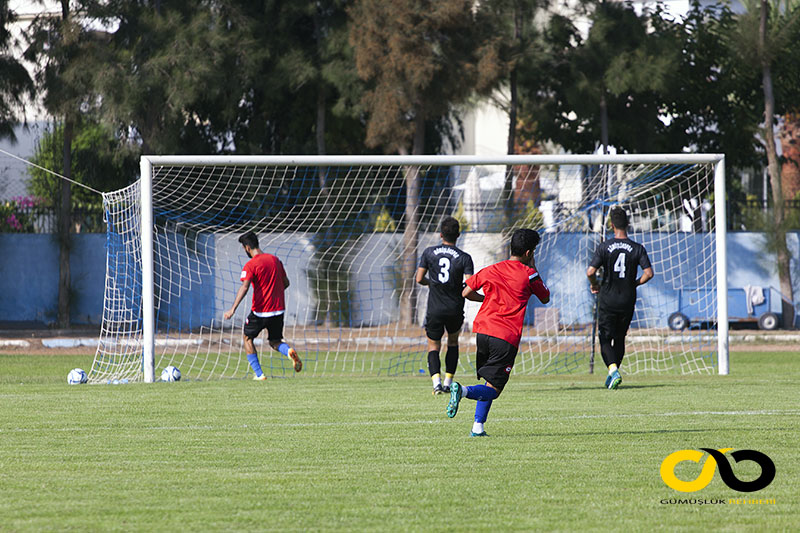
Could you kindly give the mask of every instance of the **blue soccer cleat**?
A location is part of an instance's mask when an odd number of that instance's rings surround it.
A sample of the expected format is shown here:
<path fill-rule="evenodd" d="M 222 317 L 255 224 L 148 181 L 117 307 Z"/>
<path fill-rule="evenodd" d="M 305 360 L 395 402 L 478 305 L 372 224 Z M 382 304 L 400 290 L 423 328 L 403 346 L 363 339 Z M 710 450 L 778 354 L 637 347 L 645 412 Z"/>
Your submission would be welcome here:
<path fill-rule="evenodd" d="M 455 417 L 457 413 L 460 400 L 462 399 L 463 393 L 463 387 L 457 382 L 452 382 L 450 389 L 450 399 L 446 411 L 447 416 L 451 418 Z"/>
<path fill-rule="evenodd" d="M 605 388 L 610 388 L 610 386 L 612 378 L 612 374 L 608 374 L 605 381 Z"/>
<path fill-rule="evenodd" d="M 608 386 L 609 390 L 615 390 L 618 388 L 622 381 L 621 375 L 618 371 L 614 371 L 610 376 L 610 382 Z"/>
<path fill-rule="evenodd" d="M 484 431 L 479 433 L 471 432 L 471 437 L 488 437 L 489 435 Z"/>

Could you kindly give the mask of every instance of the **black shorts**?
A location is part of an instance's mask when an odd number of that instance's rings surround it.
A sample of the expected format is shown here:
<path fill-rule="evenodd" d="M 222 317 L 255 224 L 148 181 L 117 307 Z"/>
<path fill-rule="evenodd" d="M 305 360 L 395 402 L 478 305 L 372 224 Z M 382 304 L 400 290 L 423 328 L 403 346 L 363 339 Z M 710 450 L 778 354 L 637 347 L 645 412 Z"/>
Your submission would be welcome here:
<path fill-rule="evenodd" d="M 464 318 L 463 312 L 453 315 L 427 314 L 425 320 L 425 329 L 427 337 L 432 340 L 438 341 L 442 338 L 445 328 L 449 334 L 457 332 L 461 329 Z"/>
<path fill-rule="evenodd" d="M 633 309 L 622 311 L 612 310 L 600 308 L 598 315 L 598 338 L 604 339 L 624 338 L 628 331 L 633 315 Z"/>
<path fill-rule="evenodd" d="M 268 333 L 268 340 L 271 342 L 281 341 L 283 337 L 284 314 L 268 317 L 260 317 L 256 315 L 251 311 L 246 320 L 243 331 L 245 336 L 251 339 L 255 339 L 263 329 L 267 329 Z"/>
<path fill-rule="evenodd" d="M 477 349 L 476 360 L 477 376 L 484 379 L 501 392 L 509 380 L 510 371 L 513 367 L 518 350 L 516 346 L 502 339 L 479 333 L 476 336 Z"/>

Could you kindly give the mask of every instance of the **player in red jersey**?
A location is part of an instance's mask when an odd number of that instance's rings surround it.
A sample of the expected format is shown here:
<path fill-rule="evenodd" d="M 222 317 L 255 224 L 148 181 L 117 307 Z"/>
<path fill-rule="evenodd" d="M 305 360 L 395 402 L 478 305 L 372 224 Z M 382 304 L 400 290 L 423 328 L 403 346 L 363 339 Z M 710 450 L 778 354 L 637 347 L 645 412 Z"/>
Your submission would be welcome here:
<path fill-rule="evenodd" d="M 252 231 L 239 237 L 245 252 L 251 259 L 245 264 L 240 277 L 242 282 L 232 307 L 222 315 L 226 320 L 232 317 L 238 306 L 247 294 L 252 283 L 254 290 L 251 311 L 246 319 L 243 332 L 248 361 L 255 374 L 255 380 L 266 380 L 261 368 L 254 340 L 264 328 L 268 330 L 268 341 L 271 347 L 291 359 L 296 372 L 302 371 L 302 363 L 296 351 L 283 341 L 283 333 L 285 306 L 285 289 L 289 287 L 290 283 L 282 264 L 277 257 L 260 250 L 257 237 Z"/>
<path fill-rule="evenodd" d="M 463 293 L 464 298 L 483 303 L 473 323 L 477 343 L 476 364 L 478 380 L 483 378 L 487 384 L 465 387 L 454 381 L 451 387 L 451 396 L 446 411 L 447 416 L 452 418 L 456 415 L 460 400 L 465 397 L 477 401 L 474 423 L 471 436 L 486 436 L 484 425 L 493 400 L 498 397 L 506 385 L 518 351 L 526 307 L 531 295 L 536 295 L 541 302 L 547 304 L 550 299 L 550 293 L 536 269 L 534 261 L 534 251 L 540 240 L 538 232 L 528 229 L 518 229 L 513 233 L 510 244 L 511 258 L 485 268 L 467 280 Z M 477 290 L 482 290 L 484 295 L 477 294 Z"/>

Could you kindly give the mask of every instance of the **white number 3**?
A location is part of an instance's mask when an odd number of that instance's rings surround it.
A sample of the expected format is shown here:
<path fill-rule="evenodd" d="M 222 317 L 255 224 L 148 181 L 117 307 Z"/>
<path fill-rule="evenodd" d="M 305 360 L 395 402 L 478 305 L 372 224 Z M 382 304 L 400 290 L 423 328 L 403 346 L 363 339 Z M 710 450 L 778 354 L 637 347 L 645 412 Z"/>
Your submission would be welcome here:
<path fill-rule="evenodd" d="M 447 257 L 443 257 L 439 259 L 440 271 L 438 275 L 439 282 L 445 283 L 449 280 L 450 276 L 449 270 L 451 265 L 450 261 Z"/>

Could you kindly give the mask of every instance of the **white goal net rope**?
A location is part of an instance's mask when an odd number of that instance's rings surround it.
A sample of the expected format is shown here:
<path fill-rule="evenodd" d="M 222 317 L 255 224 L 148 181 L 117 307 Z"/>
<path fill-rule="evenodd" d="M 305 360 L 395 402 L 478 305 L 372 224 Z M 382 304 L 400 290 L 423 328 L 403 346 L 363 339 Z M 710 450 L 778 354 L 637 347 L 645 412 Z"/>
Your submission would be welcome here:
<path fill-rule="evenodd" d="M 463 229 L 457 245 L 472 256 L 476 270 L 508 258 L 508 238 L 515 228 L 528 227 L 538 230 L 543 238 L 536 252 L 536 265 L 552 292 L 551 303 L 541 306 L 534 297 L 529 304 L 515 373 L 588 372 L 593 354 L 600 371 L 604 368 L 594 333 L 595 302 L 584 273 L 596 245 L 611 235 L 605 222 L 612 206 L 623 206 L 631 216 L 630 237 L 646 246 L 656 278 L 640 289 L 623 365 L 624 372 L 712 372 L 717 365 L 717 317 L 714 188 L 714 164 L 572 164 L 567 161 L 561 164 L 455 165 L 411 165 L 169 164 L 152 166 L 153 256 L 156 379 L 166 365 L 178 366 L 185 379 L 247 378 L 251 372 L 243 349 L 242 326 L 251 304 L 252 289 L 232 320 L 222 320 L 240 285 L 239 274 L 248 259 L 237 239 L 248 230 L 257 233 L 262 250 L 280 257 L 292 284 L 287 290 L 284 337 L 302 356 L 304 376 L 427 374 L 427 350 L 423 324 L 428 289 L 412 283 L 417 262 L 424 248 L 439 243 L 439 223 L 446 214 L 458 218 Z M 89 378 L 98 383 L 113 378 L 143 379 L 143 289 L 141 181 L 125 189 L 104 194 L 107 235 L 107 268 L 101 337 Z M 469 329 L 480 304 L 467 301 L 458 374 L 474 375 L 474 337 Z M 264 372 L 273 377 L 293 375 L 291 362 L 260 339 L 256 343 Z M 417 183 L 409 201 L 409 182 Z"/>

